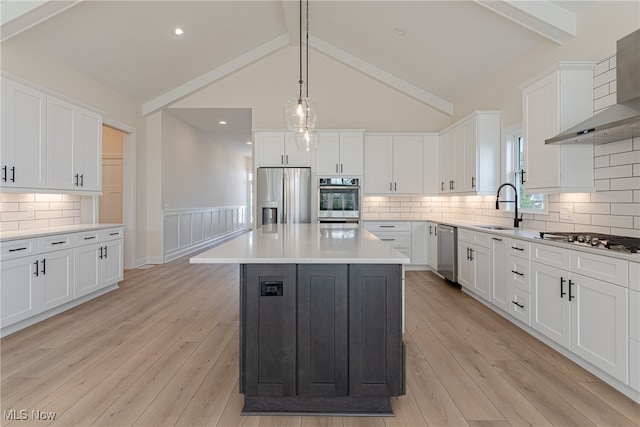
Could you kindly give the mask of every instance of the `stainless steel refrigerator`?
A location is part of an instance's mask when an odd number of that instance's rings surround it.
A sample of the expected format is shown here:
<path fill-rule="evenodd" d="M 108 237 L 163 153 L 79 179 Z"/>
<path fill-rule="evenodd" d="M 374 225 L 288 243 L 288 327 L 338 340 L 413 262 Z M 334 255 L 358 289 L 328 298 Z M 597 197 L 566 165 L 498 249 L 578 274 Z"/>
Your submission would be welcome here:
<path fill-rule="evenodd" d="M 311 168 L 258 168 L 257 179 L 257 205 L 258 227 L 266 224 L 299 223 L 311 223 Z"/>

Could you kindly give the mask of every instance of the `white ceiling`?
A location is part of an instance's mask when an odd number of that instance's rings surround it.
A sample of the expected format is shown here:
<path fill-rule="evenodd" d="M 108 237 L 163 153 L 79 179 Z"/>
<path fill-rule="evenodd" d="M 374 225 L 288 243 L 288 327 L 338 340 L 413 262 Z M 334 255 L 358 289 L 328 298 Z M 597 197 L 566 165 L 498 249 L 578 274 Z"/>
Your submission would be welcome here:
<path fill-rule="evenodd" d="M 298 45 L 298 2 L 286 0 L 132 1 L 35 1 L 30 10 L 13 12 L 9 6 L 24 5 L 24 1 L 2 0 L 3 14 L 1 34 L 3 44 L 15 38 L 126 95 L 150 109 L 169 104 L 180 95 L 184 96 L 208 73 L 223 68 L 244 55 L 250 61 L 289 44 Z M 344 61 L 375 78 L 390 74 L 398 88 L 409 87 L 424 95 L 422 101 L 444 111 L 496 71 L 528 50 L 533 44 L 543 40 L 551 47 L 572 37 L 576 14 L 589 5 L 587 1 L 548 1 L 520 2 L 508 0 L 430 1 L 367 0 L 351 1 L 311 0 L 310 7 L 311 47 Z M 182 27 L 186 34 L 177 38 L 172 32 L 176 26 Z M 246 135 L 238 136 L 238 143 L 246 144 Z M 395 33 L 398 26 L 405 32 L 402 36 Z"/>

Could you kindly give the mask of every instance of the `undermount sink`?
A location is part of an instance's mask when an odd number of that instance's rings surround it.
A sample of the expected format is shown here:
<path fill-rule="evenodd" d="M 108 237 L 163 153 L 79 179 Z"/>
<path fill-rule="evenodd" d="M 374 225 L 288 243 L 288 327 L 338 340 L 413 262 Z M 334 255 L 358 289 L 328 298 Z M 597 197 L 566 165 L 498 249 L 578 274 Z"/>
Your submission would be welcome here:
<path fill-rule="evenodd" d="M 497 225 L 475 225 L 475 227 L 492 230 L 511 230 L 514 228 L 512 227 L 503 226 Z"/>

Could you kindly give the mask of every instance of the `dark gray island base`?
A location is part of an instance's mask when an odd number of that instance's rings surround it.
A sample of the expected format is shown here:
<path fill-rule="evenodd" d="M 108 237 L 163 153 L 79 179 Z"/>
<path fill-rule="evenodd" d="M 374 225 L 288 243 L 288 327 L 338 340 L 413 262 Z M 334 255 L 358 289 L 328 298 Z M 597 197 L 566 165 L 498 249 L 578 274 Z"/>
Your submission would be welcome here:
<path fill-rule="evenodd" d="M 251 414 L 393 416 L 389 397 L 405 394 L 404 346 L 402 340 L 402 265 L 394 264 L 240 264 L 240 392 L 245 394 L 243 414 Z"/>

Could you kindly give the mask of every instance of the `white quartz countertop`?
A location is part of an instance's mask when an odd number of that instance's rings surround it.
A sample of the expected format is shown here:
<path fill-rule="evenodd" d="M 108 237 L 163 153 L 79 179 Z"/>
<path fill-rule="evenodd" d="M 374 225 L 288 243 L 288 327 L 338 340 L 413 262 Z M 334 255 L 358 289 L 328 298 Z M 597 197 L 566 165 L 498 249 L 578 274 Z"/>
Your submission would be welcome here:
<path fill-rule="evenodd" d="M 228 242 L 195 256 L 190 259 L 190 263 L 235 263 L 242 264 L 265 263 L 328 264 L 408 264 L 410 259 L 362 227 L 345 224 L 280 224 L 271 226 L 266 226 L 242 235 Z"/>
<path fill-rule="evenodd" d="M 5 231 L 0 232 L 0 241 L 5 241 L 29 238 L 43 237 L 50 235 L 78 232 L 110 228 L 123 226 L 123 224 L 77 224 L 73 225 L 50 227 L 29 229 Z"/>

